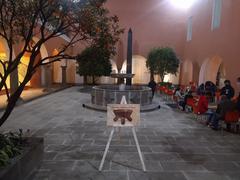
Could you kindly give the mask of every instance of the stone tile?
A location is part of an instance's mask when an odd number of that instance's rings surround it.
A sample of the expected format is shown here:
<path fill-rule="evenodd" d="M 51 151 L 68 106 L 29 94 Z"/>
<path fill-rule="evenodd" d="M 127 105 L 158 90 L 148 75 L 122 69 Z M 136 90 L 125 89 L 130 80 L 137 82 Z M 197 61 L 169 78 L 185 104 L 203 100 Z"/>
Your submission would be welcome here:
<path fill-rule="evenodd" d="M 46 152 L 45 150 L 44 155 L 44 160 L 51 160 L 55 159 L 56 155 L 57 157 L 57 152 Z"/>
<path fill-rule="evenodd" d="M 129 180 L 169 180 L 167 179 L 172 180 L 186 180 L 186 179 L 182 173 L 178 172 L 174 173 L 174 172 L 145 172 L 147 173 L 140 172 L 136 172 L 130 171 L 129 174 Z"/>
<path fill-rule="evenodd" d="M 96 154 L 92 153 L 87 153 L 79 151 L 70 151 L 66 152 L 58 153 L 56 157 L 55 156 L 55 160 L 93 160 L 95 158 Z"/>
<path fill-rule="evenodd" d="M 50 151 L 59 152 L 74 151 L 81 150 L 81 145 L 65 145 L 51 144 L 52 145 L 48 145 L 45 147 L 45 151 Z"/>
<path fill-rule="evenodd" d="M 204 163 L 203 165 L 206 169 L 210 171 L 225 172 L 239 171 L 240 169 L 240 165 L 239 167 L 236 163 L 230 162 L 206 162 L 208 163 Z"/>
<path fill-rule="evenodd" d="M 201 163 L 214 161 L 214 157 L 213 159 L 211 155 L 203 154 L 179 154 L 181 160 L 184 161 L 193 162 L 197 162 Z"/>
<path fill-rule="evenodd" d="M 238 172 L 226 172 L 226 176 L 230 179 L 228 180 L 240 180 L 240 173 Z"/>
<path fill-rule="evenodd" d="M 135 146 L 110 146 L 109 150 L 115 152 L 137 152 L 137 147 Z M 146 146 L 142 146 L 140 147 L 142 152 L 152 152 L 150 147 Z"/>
<path fill-rule="evenodd" d="M 145 161 L 146 170 L 150 172 L 152 171 L 153 172 L 159 172 L 163 171 L 163 170 L 162 166 L 161 166 L 159 161 L 146 161 L 145 159 L 144 163 Z"/>
<path fill-rule="evenodd" d="M 82 139 L 78 138 L 71 138 L 73 137 L 66 139 L 63 143 L 63 145 L 86 145 L 86 144 L 90 146 L 92 143 L 93 145 L 94 140 L 93 139 L 91 140 Z"/>
<path fill-rule="evenodd" d="M 178 154 L 176 153 L 145 153 L 144 156 L 146 160 L 151 161 L 179 161 L 181 160 Z"/>
<path fill-rule="evenodd" d="M 76 161 L 76 163 L 74 167 L 73 171 L 84 173 L 85 173 L 88 172 L 86 173 L 93 171 L 91 172 L 95 172 L 99 170 L 98 169 L 100 165 L 100 161 L 86 160 L 82 160 L 80 161 Z M 103 170 L 104 171 L 109 171 L 110 169 L 110 162 L 106 160 L 104 163 Z"/>
<path fill-rule="evenodd" d="M 161 162 L 161 166 L 163 167 L 163 171 L 204 171 L 206 170 L 202 165 L 201 163 L 191 162 Z"/>
<path fill-rule="evenodd" d="M 184 172 L 184 174 L 187 179 L 188 180 L 229 180 L 227 176 L 228 175 L 226 175 L 222 173 L 206 172 Z"/>
<path fill-rule="evenodd" d="M 50 178 L 51 172 L 48 170 L 40 170 L 38 171 L 30 177 L 30 179 L 39 180 L 49 180 Z"/>
<path fill-rule="evenodd" d="M 93 172 L 92 171 L 86 172 L 80 172 L 72 171 L 74 172 L 61 173 L 57 173 L 51 174 L 50 179 L 51 180 L 86 180 L 91 180 L 89 179 L 96 180 L 127 180 L 127 172 L 97 172 L 99 171 Z"/>
<path fill-rule="evenodd" d="M 40 168 L 42 172 L 43 170 L 46 171 L 51 171 L 49 172 L 58 171 L 69 171 L 73 170 L 74 164 L 75 166 L 75 161 L 67 161 L 62 160 L 58 161 L 43 161 L 43 162 Z"/>
<path fill-rule="evenodd" d="M 215 161 L 220 162 L 227 162 L 232 161 L 230 162 L 235 161 L 240 161 L 240 157 L 239 154 L 214 154 L 211 156 Z"/>

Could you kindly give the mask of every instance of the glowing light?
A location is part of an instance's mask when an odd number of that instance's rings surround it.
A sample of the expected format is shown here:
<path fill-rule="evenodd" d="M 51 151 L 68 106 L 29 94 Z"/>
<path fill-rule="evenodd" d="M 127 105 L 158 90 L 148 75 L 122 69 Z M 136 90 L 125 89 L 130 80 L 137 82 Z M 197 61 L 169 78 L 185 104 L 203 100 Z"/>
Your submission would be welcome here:
<path fill-rule="evenodd" d="M 173 5 L 179 8 L 183 9 L 187 9 L 191 7 L 194 3 L 196 0 L 170 0 Z"/>
<path fill-rule="evenodd" d="M 6 53 L 2 52 L 0 52 L 0 58 L 1 60 L 5 60 L 7 57 Z"/>

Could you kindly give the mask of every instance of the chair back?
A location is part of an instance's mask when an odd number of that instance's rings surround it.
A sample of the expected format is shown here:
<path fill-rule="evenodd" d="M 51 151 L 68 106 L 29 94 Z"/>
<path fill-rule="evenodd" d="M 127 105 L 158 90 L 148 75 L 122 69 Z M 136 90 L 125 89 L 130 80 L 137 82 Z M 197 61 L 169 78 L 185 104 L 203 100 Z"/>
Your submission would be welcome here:
<path fill-rule="evenodd" d="M 194 102 L 194 98 L 187 98 L 187 100 L 186 104 L 189 106 L 193 107 L 195 105 Z"/>
<path fill-rule="evenodd" d="M 239 118 L 239 112 L 237 111 L 229 111 L 227 112 L 226 112 L 224 121 L 228 123 L 234 122 L 238 122 Z"/>

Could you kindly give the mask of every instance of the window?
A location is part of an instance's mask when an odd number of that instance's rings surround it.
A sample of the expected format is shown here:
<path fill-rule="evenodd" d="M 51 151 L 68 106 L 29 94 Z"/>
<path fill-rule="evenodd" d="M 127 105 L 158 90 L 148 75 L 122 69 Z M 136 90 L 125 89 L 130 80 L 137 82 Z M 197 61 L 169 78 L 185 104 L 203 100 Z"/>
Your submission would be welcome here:
<path fill-rule="evenodd" d="M 221 19 L 221 14 L 222 4 L 222 0 L 214 0 L 213 8 L 212 19 L 212 25 L 211 29 L 213 30 L 220 27 Z"/>
<path fill-rule="evenodd" d="M 192 21 L 193 17 L 191 17 L 193 16 L 189 17 L 188 21 L 187 30 L 187 41 L 191 41 L 192 39 L 192 24 L 193 22 Z"/>

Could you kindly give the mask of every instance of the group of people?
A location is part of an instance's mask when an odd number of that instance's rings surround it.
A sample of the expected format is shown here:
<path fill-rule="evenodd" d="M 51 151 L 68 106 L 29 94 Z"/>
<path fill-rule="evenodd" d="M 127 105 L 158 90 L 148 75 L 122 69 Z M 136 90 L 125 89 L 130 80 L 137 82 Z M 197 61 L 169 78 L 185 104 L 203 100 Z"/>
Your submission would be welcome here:
<path fill-rule="evenodd" d="M 218 102 L 216 111 L 210 113 L 210 115 L 206 124 L 215 130 L 218 130 L 219 122 L 221 120 L 225 120 L 226 114 L 229 112 L 231 112 L 239 115 L 240 113 L 240 92 L 236 99 L 234 99 L 234 95 L 235 93 L 234 89 L 231 85 L 231 83 L 228 79 L 224 82 L 225 86 L 221 89 L 221 99 L 219 103 Z M 230 131 L 231 127 L 231 123 L 227 123 L 227 131 Z"/>
<path fill-rule="evenodd" d="M 220 100 L 221 101 L 217 102 L 217 107 L 215 111 L 208 108 L 208 104 L 211 103 L 215 102 L 215 95 L 217 91 L 217 88 L 215 84 L 209 81 L 204 84 L 201 84 L 194 93 L 196 93 L 198 98 L 194 100 L 193 93 L 190 87 L 186 88 L 185 92 L 179 87 L 176 88 L 174 93 L 175 101 L 177 102 L 178 106 L 182 111 L 186 111 L 186 104 L 187 106 L 189 101 L 190 102 L 194 103 L 192 105 L 194 109 L 194 106 L 197 112 L 194 113 L 202 114 L 206 113 L 209 117 L 206 123 L 208 126 L 215 130 L 219 129 L 218 128 L 219 120 L 224 120 L 225 116 L 227 112 L 239 112 L 240 114 L 240 93 L 237 99 L 233 99 L 233 98 L 235 94 L 234 88 L 231 86 L 231 82 L 229 80 L 225 80 L 224 85 L 225 85 L 220 91 Z M 227 130 L 230 130 L 230 124 L 231 123 L 227 124 Z"/>

